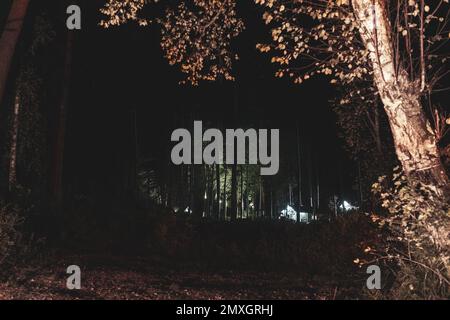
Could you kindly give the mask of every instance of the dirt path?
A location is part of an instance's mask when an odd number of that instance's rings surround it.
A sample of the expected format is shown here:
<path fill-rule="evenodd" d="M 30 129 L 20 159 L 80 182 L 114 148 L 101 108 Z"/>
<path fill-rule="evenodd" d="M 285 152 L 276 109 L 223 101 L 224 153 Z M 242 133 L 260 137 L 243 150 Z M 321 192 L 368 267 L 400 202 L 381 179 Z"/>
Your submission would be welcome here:
<path fill-rule="evenodd" d="M 355 283 L 342 286 L 342 281 L 337 282 L 332 279 L 321 279 L 315 278 L 303 279 L 291 274 L 240 272 L 217 272 L 177 270 L 177 266 L 163 267 L 145 259 L 90 257 L 83 256 L 54 260 L 57 262 L 42 266 L 31 268 L 27 271 L 16 272 L 21 276 L 11 276 L 9 281 L 0 282 L 0 299 L 44 299 L 48 300 L 59 299 L 105 299 L 109 300 L 120 299 L 138 300 L 179 299 L 323 299 L 356 298 L 359 290 L 355 288 Z M 73 264 L 79 265 L 82 271 L 82 290 L 67 290 L 66 285 L 66 280 L 68 276 L 65 272 L 67 267 Z"/>

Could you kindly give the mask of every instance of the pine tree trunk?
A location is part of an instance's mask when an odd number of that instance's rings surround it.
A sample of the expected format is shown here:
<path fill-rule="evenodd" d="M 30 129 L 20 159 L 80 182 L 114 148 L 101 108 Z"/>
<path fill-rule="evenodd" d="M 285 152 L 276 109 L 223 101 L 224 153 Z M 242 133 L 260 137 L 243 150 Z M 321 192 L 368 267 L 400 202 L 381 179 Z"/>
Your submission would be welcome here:
<path fill-rule="evenodd" d="M 16 94 L 14 106 L 13 116 L 13 120 L 11 138 L 10 154 L 9 169 L 9 180 L 8 178 L 9 186 L 9 190 L 13 189 L 17 182 L 17 173 L 16 169 L 17 165 L 17 150 L 18 138 L 19 122 L 20 102 L 20 98 L 18 94 Z"/>
<path fill-rule="evenodd" d="M 244 167 L 241 166 L 240 169 L 240 213 L 241 211 L 240 218 L 243 219 L 244 217 L 244 178 L 243 173 Z"/>
<path fill-rule="evenodd" d="M 303 204 L 302 197 L 302 180 L 301 159 L 301 151 L 300 130 L 300 124 L 297 122 L 296 128 L 297 132 L 297 169 L 298 177 L 297 181 L 298 185 L 298 201 L 297 212 L 296 221 L 300 223 L 300 213 L 302 209 Z"/>
<path fill-rule="evenodd" d="M 2 102 L 8 76 L 15 50 L 23 25 L 24 19 L 26 15 L 29 3 L 29 0 L 14 0 L 3 32 L 0 39 L 0 103 Z"/>
<path fill-rule="evenodd" d="M 236 161 L 232 166 L 231 188 L 231 208 L 230 217 L 232 221 L 236 220 L 237 216 L 237 166 Z"/>
<path fill-rule="evenodd" d="M 353 7 L 360 24 L 360 34 L 364 44 L 368 50 L 373 70 L 374 82 L 378 90 L 389 120 L 390 126 L 393 136 L 396 153 L 406 175 L 410 178 L 418 179 L 423 183 L 434 187 L 437 193 L 443 195 L 448 189 L 448 178 L 441 161 L 436 138 L 421 106 L 420 91 L 420 85 L 418 81 L 411 81 L 407 71 L 401 68 L 396 68 L 394 61 L 394 53 L 391 36 L 390 25 L 384 2 L 380 0 L 353 0 Z"/>
<path fill-rule="evenodd" d="M 220 203 L 221 195 L 220 188 L 221 190 L 220 181 L 220 165 L 218 164 L 215 165 L 216 185 L 216 195 L 215 210 L 214 208 L 215 213 L 214 213 L 217 219 L 220 219 Z"/>
<path fill-rule="evenodd" d="M 224 201 L 223 208 L 224 208 L 223 215 L 224 220 L 228 219 L 227 218 L 227 167 L 224 163 L 224 178 L 223 195 L 223 203 Z"/>

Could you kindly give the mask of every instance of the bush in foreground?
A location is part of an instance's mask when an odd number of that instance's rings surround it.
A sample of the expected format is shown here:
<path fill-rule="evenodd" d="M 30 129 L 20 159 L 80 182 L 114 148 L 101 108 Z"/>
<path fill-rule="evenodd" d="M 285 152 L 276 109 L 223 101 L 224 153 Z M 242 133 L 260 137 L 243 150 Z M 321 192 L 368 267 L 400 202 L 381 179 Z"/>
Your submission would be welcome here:
<path fill-rule="evenodd" d="M 392 182 L 385 177 L 381 177 L 378 182 L 373 185 L 374 192 L 379 195 L 382 201 L 382 206 L 388 210 L 389 214 L 384 217 L 374 217 L 382 229 L 386 230 L 390 235 L 385 242 L 384 246 L 374 253 L 378 261 L 387 261 L 395 264 L 396 281 L 389 294 L 389 298 L 406 299 L 450 299 L 450 207 L 444 198 L 436 195 L 433 188 L 412 180 L 408 181 L 398 168 L 393 175 Z"/>

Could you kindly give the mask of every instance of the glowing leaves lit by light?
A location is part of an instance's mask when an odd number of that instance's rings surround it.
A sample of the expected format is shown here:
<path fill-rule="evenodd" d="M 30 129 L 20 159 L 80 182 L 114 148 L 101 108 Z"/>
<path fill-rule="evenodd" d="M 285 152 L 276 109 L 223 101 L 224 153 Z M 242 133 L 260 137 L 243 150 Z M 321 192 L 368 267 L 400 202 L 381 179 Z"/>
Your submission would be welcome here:
<path fill-rule="evenodd" d="M 257 50 L 266 53 L 273 50 L 272 63 L 279 64 L 280 68 L 276 73 L 275 77 L 290 77 L 296 83 L 301 83 L 314 75 L 321 74 L 332 76 L 332 83 L 340 82 L 347 83 L 356 78 L 361 78 L 370 71 L 367 67 L 367 53 L 365 49 L 355 38 L 356 24 L 348 0 L 326 1 L 301 1 L 255 0 L 256 4 L 265 7 L 266 11 L 263 15 L 264 22 L 269 25 L 274 25 L 271 32 L 272 42 L 268 44 L 257 44 Z"/>
<path fill-rule="evenodd" d="M 235 0 L 193 0 L 193 6 L 189 6 L 184 3 L 180 4 L 176 10 L 168 10 L 166 17 L 162 22 L 162 37 L 161 46 L 167 59 L 171 65 L 180 65 L 182 72 L 186 74 L 186 79 L 182 82 L 197 85 L 201 80 L 214 81 L 221 77 L 227 80 L 234 80 L 231 71 L 233 63 L 238 57 L 232 51 L 230 47 L 230 41 L 239 35 L 244 28 L 243 22 L 236 16 Z"/>
<path fill-rule="evenodd" d="M 179 65 L 181 72 L 186 74 L 186 79 L 181 82 L 196 85 L 202 80 L 212 81 L 221 78 L 228 80 L 234 80 L 231 71 L 233 63 L 239 57 L 231 51 L 230 44 L 231 40 L 239 35 L 244 28 L 244 23 L 237 16 L 235 9 L 235 0 L 185 0 L 174 8 L 173 3 L 165 1 L 169 8 L 163 18 L 155 20 L 161 25 L 162 33 L 161 46 L 165 56 L 171 65 Z M 155 3 L 159 0 L 107 0 L 105 5 L 100 11 L 107 17 L 99 24 L 105 28 L 122 25 L 130 21 L 136 22 L 141 26 L 146 26 L 153 21 L 139 15 L 148 3 Z"/>
<path fill-rule="evenodd" d="M 265 11 L 262 16 L 263 21 L 272 27 L 271 33 L 272 39 L 271 43 L 258 44 L 256 48 L 265 53 L 272 52 L 272 62 L 280 66 L 275 76 L 290 77 L 296 83 L 300 83 L 317 74 L 324 74 L 332 77 L 331 82 L 347 84 L 355 80 L 360 80 L 373 73 L 373 67 L 368 58 L 370 53 L 368 48 L 361 41 L 360 33 L 365 31 L 361 29 L 361 20 L 357 22 L 351 0 L 336 0 L 332 1 L 324 0 L 311 1 L 301 0 L 254 0 L 256 4 L 262 6 Z M 423 67 L 420 71 L 422 64 L 426 64 L 427 79 L 432 79 L 438 65 L 433 61 L 443 57 L 433 53 L 433 49 L 440 49 L 439 45 L 449 37 L 448 0 L 442 1 L 436 3 L 417 0 L 398 1 L 393 2 L 389 7 L 392 16 L 391 27 L 392 38 L 397 40 L 393 45 L 398 66 L 407 68 L 411 78 L 415 79 L 425 72 Z M 425 39 L 424 43 L 425 59 L 421 57 L 420 43 L 421 36 Z M 421 60 L 426 62 L 421 64 Z"/>
<path fill-rule="evenodd" d="M 239 35 L 244 28 L 243 22 L 237 17 L 234 0 L 192 0 L 187 5 L 184 1 L 174 10 L 168 10 L 165 18 L 161 20 L 162 30 L 161 46 L 165 56 L 171 65 L 179 65 L 186 78 L 182 83 L 189 83 L 196 86 L 201 80 L 213 81 L 222 77 L 227 80 L 234 80 L 231 70 L 233 62 L 238 58 L 232 51 L 230 47 L 231 40 Z"/>
<path fill-rule="evenodd" d="M 103 28 L 108 28 L 112 26 L 119 26 L 124 24 L 130 21 L 135 21 L 141 26 L 147 26 L 150 21 L 146 19 L 139 16 L 139 14 L 145 6 L 147 4 L 150 2 L 158 2 L 158 0 L 107 0 L 105 6 L 99 11 L 107 17 L 99 23 Z"/>

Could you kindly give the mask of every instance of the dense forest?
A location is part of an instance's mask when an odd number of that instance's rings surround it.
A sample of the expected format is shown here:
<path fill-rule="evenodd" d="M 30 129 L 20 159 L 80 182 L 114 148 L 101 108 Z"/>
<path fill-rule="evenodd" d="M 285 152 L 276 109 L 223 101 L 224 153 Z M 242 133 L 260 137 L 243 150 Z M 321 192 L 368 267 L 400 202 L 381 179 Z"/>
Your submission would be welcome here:
<path fill-rule="evenodd" d="M 97 0 L 9 0 L 0 2 L 0 299 L 448 299 L 450 295 L 450 109 L 448 105 L 450 14 L 448 1 L 432 0 L 241 1 L 231 0 Z M 69 265 L 82 272 L 82 284 L 69 287 Z M 382 278 L 370 285 L 370 270 L 381 270 Z"/>

